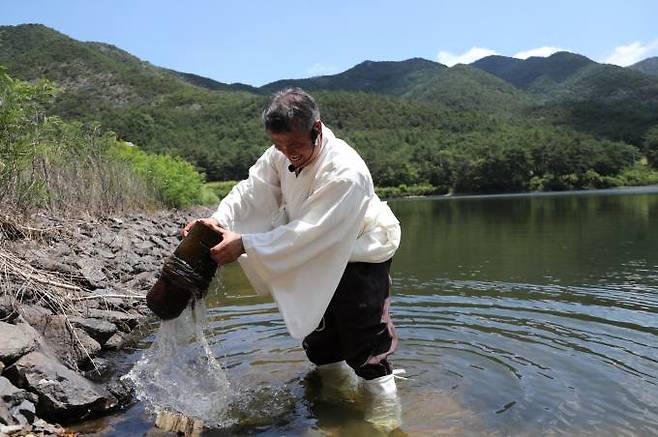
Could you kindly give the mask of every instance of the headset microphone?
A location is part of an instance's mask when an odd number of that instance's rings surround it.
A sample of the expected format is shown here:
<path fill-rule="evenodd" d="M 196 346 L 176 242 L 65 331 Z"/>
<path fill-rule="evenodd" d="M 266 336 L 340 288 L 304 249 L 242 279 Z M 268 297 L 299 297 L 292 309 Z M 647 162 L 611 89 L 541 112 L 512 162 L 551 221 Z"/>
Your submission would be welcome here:
<path fill-rule="evenodd" d="M 292 164 L 291 163 L 288 167 L 288 171 L 292 173 L 294 173 L 296 171 L 296 167 Z"/>

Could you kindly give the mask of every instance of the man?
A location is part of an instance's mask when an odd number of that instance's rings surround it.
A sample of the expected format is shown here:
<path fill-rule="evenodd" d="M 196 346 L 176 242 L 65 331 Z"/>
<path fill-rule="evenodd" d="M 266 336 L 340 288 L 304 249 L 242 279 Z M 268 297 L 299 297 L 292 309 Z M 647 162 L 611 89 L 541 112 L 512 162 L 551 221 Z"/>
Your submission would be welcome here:
<path fill-rule="evenodd" d="M 262 114 L 263 124 L 273 143 L 250 169 L 248 178 L 235 186 L 211 217 L 203 220 L 221 232 L 224 241 L 211 249 L 211 256 L 220 266 L 238 260 L 250 282 L 257 292 L 273 296 L 293 337 L 301 339 L 307 356 L 318 368 L 332 374 L 352 368 L 363 379 L 368 392 L 394 394 L 396 389 L 391 367 L 386 357 L 396 349 L 397 337 L 389 316 L 390 262 L 401 241 L 399 223 L 388 206 L 376 196 L 368 168 L 356 151 L 339 139 L 321 122 L 319 108 L 311 96 L 298 87 L 277 92 Z M 191 222 L 184 230 L 184 235 L 195 222 Z"/>

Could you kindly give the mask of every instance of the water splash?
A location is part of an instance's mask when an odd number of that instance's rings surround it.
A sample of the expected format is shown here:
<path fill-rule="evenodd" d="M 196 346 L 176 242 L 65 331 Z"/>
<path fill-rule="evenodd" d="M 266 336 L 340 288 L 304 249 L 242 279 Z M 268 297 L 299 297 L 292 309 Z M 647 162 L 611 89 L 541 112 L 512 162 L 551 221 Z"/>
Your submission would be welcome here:
<path fill-rule="evenodd" d="M 207 309 L 204 300 L 198 300 L 193 306 L 187 307 L 177 319 L 162 321 L 154 342 L 128 374 L 122 377 L 134 386 L 137 398 L 145 403 L 147 411 L 155 414 L 164 410 L 182 413 L 187 416 L 202 419 L 206 426 L 225 426 L 228 422 L 227 413 L 232 391 L 224 371 L 214 357 L 204 334 L 204 329 L 207 324 Z"/>

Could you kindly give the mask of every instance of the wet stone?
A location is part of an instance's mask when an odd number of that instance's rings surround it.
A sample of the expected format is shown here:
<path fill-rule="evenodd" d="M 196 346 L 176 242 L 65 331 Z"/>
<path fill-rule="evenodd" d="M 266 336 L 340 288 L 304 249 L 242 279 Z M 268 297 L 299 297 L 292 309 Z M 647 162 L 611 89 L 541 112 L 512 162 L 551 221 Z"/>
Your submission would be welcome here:
<path fill-rule="evenodd" d="M 133 400 L 134 396 L 134 391 L 131 386 L 127 383 L 120 379 L 111 382 L 106 385 L 106 389 L 118 400 L 121 405 L 129 404 Z"/>
<path fill-rule="evenodd" d="M 95 381 L 100 381 L 104 379 L 111 373 L 112 367 L 111 362 L 107 359 L 96 357 L 91 360 L 91 362 L 87 363 L 84 368 L 82 374 L 88 379 Z"/>
<path fill-rule="evenodd" d="M 88 380 L 65 366 L 58 361 L 39 352 L 32 352 L 20 359 L 5 371 L 10 379 L 20 387 L 26 388 L 38 395 L 39 399 L 37 410 L 39 416 L 49 420 L 64 420 L 69 421 L 81 419 L 91 414 L 104 412 L 114 408 L 117 404 L 116 398 L 102 387 Z"/>

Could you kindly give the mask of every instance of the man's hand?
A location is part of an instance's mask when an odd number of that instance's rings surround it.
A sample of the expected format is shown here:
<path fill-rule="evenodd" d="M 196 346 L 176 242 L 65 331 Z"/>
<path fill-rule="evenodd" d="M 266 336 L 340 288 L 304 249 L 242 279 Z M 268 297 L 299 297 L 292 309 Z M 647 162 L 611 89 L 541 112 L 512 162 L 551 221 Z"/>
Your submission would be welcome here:
<path fill-rule="evenodd" d="M 195 223 L 202 222 L 219 232 L 220 227 L 218 222 L 212 218 L 203 218 L 199 219 L 196 219 L 189 222 L 181 231 L 181 235 L 184 239 L 187 235 Z"/>
<path fill-rule="evenodd" d="M 218 244 L 210 249 L 211 258 L 219 265 L 228 264 L 235 261 L 241 254 L 245 253 L 241 235 L 219 227 L 216 229 L 222 234 L 223 240 Z"/>

